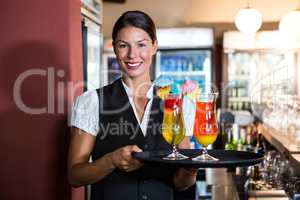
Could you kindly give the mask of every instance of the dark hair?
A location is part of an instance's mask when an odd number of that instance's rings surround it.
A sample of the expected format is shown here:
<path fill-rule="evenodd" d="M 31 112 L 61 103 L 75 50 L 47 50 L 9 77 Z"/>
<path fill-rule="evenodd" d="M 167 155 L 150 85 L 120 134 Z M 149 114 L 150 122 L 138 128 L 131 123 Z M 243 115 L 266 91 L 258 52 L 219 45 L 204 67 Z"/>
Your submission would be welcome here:
<path fill-rule="evenodd" d="M 126 27 L 131 26 L 142 29 L 143 30 L 148 33 L 152 41 L 153 42 L 157 40 L 156 34 L 156 30 L 155 25 L 153 21 L 150 16 L 145 13 L 141 11 L 127 11 L 121 15 L 114 25 L 112 33 L 112 37 L 113 41 L 115 41 L 118 33 L 121 29 Z"/>

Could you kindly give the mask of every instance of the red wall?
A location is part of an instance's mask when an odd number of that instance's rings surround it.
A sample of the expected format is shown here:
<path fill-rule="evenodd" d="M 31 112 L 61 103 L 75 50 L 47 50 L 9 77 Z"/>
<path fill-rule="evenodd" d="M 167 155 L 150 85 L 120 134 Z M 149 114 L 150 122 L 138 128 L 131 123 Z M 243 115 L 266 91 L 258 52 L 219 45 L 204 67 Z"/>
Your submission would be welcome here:
<path fill-rule="evenodd" d="M 11 200 L 27 200 L 48 200 L 71 199 L 72 194 L 71 189 L 67 182 L 66 169 L 66 163 L 69 138 L 69 129 L 67 125 L 68 108 L 71 104 L 74 95 L 67 85 L 74 84 L 82 80 L 82 72 L 80 6 L 80 0 L 10 0 L 1 2 L 0 22 L 1 26 L 0 30 L 0 137 L 0 199 Z M 49 107 L 48 111 L 38 114 L 29 113 L 20 108 L 19 103 L 14 98 L 14 91 L 19 94 L 14 88 L 14 85 L 23 72 L 32 72 L 33 68 L 44 74 L 28 76 L 21 85 L 20 97 L 25 105 L 34 108 Z M 82 86 L 75 91 L 78 95 L 82 90 Z M 81 198 L 81 191 L 77 197 Z M 55 77 L 52 81 L 50 76 Z"/>

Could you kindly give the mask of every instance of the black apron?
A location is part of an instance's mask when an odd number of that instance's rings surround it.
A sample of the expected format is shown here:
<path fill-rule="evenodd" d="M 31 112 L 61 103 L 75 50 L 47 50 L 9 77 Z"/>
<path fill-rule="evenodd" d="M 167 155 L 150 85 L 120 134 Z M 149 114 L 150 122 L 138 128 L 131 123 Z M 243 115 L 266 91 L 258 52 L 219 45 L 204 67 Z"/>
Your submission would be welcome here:
<path fill-rule="evenodd" d="M 152 150 L 172 149 L 164 140 L 161 133 L 161 124 L 163 119 L 162 106 L 162 101 L 154 95 L 152 103 L 151 112 L 147 128 L 147 133 L 144 137 L 129 101 L 128 97 L 120 78 L 113 83 L 97 90 L 99 101 L 99 126 L 100 130 L 97 136 L 95 146 L 92 153 L 92 159 L 95 160 L 110 152 L 127 145 L 138 145 L 143 151 Z M 116 169 L 100 181 L 91 185 L 91 199 L 94 200 L 173 200 L 173 178 L 175 169 L 169 167 L 153 165 L 145 165 L 141 168 L 132 172 L 124 172 Z"/>

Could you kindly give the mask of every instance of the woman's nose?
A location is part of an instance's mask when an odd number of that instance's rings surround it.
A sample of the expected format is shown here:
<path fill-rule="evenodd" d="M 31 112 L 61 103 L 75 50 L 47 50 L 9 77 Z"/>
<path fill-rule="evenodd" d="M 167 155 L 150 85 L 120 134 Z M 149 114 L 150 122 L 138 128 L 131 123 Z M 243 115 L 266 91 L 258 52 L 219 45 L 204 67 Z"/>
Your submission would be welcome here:
<path fill-rule="evenodd" d="M 128 52 L 128 56 L 127 54 L 128 58 L 133 58 L 137 57 L 138 53 L 138 49 L 135 47 L 130 47 Z"/>

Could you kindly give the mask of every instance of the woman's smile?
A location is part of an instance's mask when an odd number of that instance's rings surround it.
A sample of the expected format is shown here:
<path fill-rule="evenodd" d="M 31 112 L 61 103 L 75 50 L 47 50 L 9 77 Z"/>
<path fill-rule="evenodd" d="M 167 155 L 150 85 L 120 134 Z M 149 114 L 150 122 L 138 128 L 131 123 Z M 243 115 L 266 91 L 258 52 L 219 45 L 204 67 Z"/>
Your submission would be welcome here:
<path fill-rule="evenodd" d="M 137 69 L 144 63 L 142 62 L 125 62 L 126 65 L 128 69 L 133 70 Z"/>

